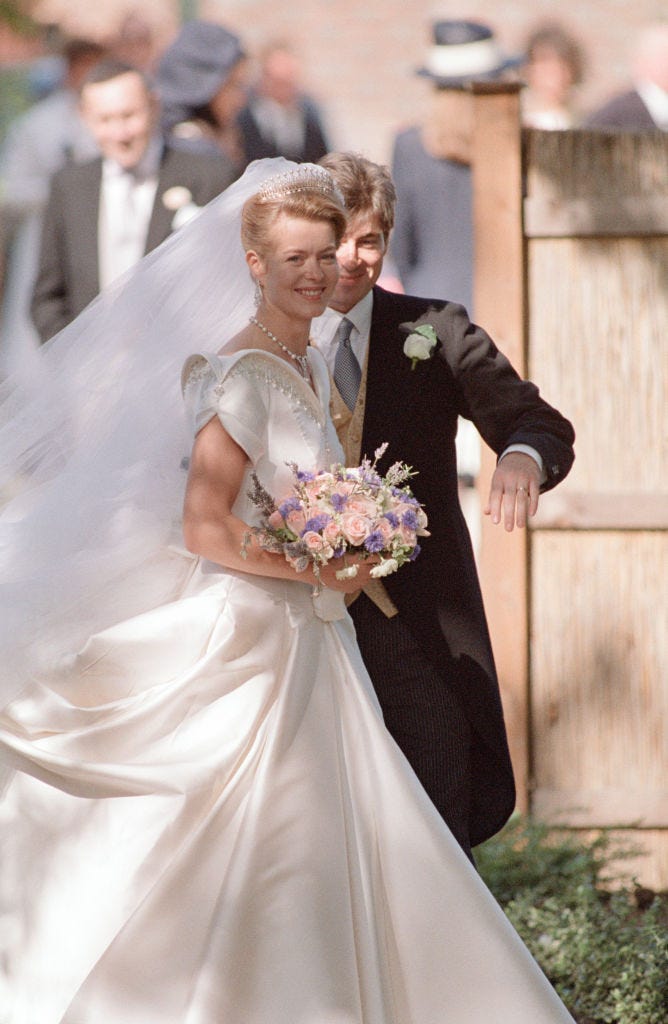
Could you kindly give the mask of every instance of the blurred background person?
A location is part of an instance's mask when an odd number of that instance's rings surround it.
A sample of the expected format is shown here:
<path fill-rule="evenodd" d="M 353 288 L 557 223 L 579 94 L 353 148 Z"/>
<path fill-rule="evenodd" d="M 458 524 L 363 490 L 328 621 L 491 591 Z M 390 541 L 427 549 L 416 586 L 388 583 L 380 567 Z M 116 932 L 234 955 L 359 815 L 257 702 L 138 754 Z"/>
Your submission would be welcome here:
<path fill-rule="evenodd" d="M 138 9 L 127 13 L 121 21 L 113 46 L 114 55 L 119 59 L 135 67 L 145 71 L 152 71 L 159 55 L 159 45 L 153 28 Z"/>
<path fill-rule="evenodd" d="M 248 63 L 245 52 L 238 37 L 219 24 L 193 20 L 185 23 L 176 38 L 163 54 L 158 63 L 156 81 L 162 105 L 161 127 L 170 143 L 193 152 L 217 153 L 232 177 L 237 177 L 245 165 L 236 119 L 247 98 Z"/>
<path fill-rule="evenodd" d="M 159 102 L 144 72 L 117 60 L 106 60 L 92 68 L 81 87 L 81 113 L 103 156 L 91 161 L 64 167 L 54 176 L 43 225 L 38 272 L 31 304 L 32 315 L 42 341 L 47 341 L 71 321 L 102 290 L 163 241 L 177 227 L 223 190 L 233 180 L 218 156 L 185 152 L 164 144 L 158 128 Z"/>
<path fill-rule="evenodd" d="M 577 39 L 557 23 L 549 22 L 537 26 L 529 35 L 525 44 L 526 62 L 522 69 L 522 77 L 527 86 L 521 93 L 522 119 L 525 126 L 547 130 L 562 130 L 574 127 L 579 119 L 576 92 L 584 77 L 584 61 L 582 49 Z"/>
<path fill-rule="evenodd" d="M 319 110 L 314 100 L 302 92 L 302 64 L 287 42 L 276 41 L 267 45 L 260 53 L 257 80 L 254 85 L 248 102 L 241 112 L 238 119 L 245 164 L 259 158 L 283 156 L 297 162 L 318 162 L 329 150 Z"/>
<path fill-rule="evenodd" d="M 423 121 L 399 132 L 393 143 L 392 176 L 397 192 L 396 217 L 390 255 L 405 291 L 418 297 L 446 299 L 460 303 L 472 314 L 474 265 L 471 168 L 473 128 L 473 96 L 466 88 L 475 80 L 496 80 L 517 66 L 520 59 L 503 54 L 490 26 L 466 20 L 439 20 L 433 24 L 433 44 L 418 74 L 433 83 L 432 103 Z M 480 439 L 471 421 L 460 418 L 456 444 L 461 503 L 476 550 L 480 539 L 479 503 L 474 484 L 480 468 Z"/>
<path fill-rule="evenodd" d="M 62 41 L 59 49 L 63 59 L 64 75 L 61 85 L 19 117 L 11 124 L 0 151 L 0 218 L 5 274 L 0 315 L 0 378 L 14 371 L 18 360 L 37 352 L 39 340 L 30 316 L 30 302 L 37 269 L 42 215 L 48 198 L 51 176 L 66 164 L 92 158 L 98 153 L 97 143 L 79 113 L 78 90 L 86 74 L 108 52 L 101 44 L 87 39 L 70 38 Z"/>
<path fill-rule="evenodd" d="M 668 21 L 660 21 L 648 25 L 639 33 L 632 51 L 631 61 L 633 88 L 614 97 L 587 118 L 585 127 L 615 131 L 621 130 L 636 131 L 668 130 Z"/>
<path fill-rule="evenodd" d="M 472 307 L 473 256 L 470 165 L 473 127 L 473 101 L 467 86 L 477 80 L 496 80 L 519 63 L 519 58 L 511 58 L 501 52 L 491 28 L 481 23 L 457 20 L 441 20 L 433 25 L 434 44 L 428 52 L 425 65 L 416 73 L 432 82 L 433 89 L 430 108 L 422 121 L 399 132 L 393 142 L 392 175 L 397 191 L 397 213 L 391 253 L 404 288 L 408 293 L 422 297 L 441 297 L 462 303 L 470 311 Z"/>

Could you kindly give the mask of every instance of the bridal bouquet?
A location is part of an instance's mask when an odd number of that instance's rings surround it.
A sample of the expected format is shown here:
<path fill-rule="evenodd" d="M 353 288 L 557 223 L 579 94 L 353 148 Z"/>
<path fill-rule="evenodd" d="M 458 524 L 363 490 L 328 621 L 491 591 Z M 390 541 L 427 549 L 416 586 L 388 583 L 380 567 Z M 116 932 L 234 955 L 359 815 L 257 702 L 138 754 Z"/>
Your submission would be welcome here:
<path fill-rule="evenodd" d="M 396 461 L 382 477 L 375 466 L 387 448 L 386 444 L 376 450 L 373 462 L 365 458 L 357 468 L 346 468 L 339 464 L 333 465 L 329 471 L 304 472 L 295 463 L 289 463 L 294 475 L 292 492 L 277 503 L 254 476 L 249 498 L 261 513 L 262 525 L 251 529 L 244 542 L 249 543 L 252 532 L 264 549 L 281 553 L 298 573 L 311 565 L 317 576 L 321 566 L 336 558 L 343 558 L 345 565 L 335 574 L 340 580 L 357 576 L 359 562 L 370 555 L 380 556 L 380 560 L 371 570 L 371 577 L 382 577 L 394 572 L 403 564 L 416 558 L 420 550 L 417 537 L 428 536 L 426 513 L 405 482 L 415 473 L 407 465 Z"/>

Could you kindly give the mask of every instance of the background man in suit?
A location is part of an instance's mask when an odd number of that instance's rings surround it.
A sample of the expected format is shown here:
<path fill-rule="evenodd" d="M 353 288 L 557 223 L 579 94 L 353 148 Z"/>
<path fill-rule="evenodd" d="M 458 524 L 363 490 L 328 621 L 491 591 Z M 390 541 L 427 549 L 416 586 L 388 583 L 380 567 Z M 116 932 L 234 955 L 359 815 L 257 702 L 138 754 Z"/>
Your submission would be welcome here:
<path fill-rule="evenodd" d="M 612 131 L 645 131 L 668 130 L 668 22 L 664 21 L 647 25 L 638 36 L 634 50 L 632 63 L 633 89 L 612 98 L 601 108 L 589 116 L 584 127 Z"/>
<path fill-rule="evenodd" d="M 275 42 L 266 46 L 260 55 L 258 80 L 247 104 L 239 114 L 238 121 L 245 164 L 259 158 L 283 156 L 297 162 L 318 162 L 329 150 L 318 109 L 314 101 L 301 91 L 301 67 L 297 56 L 286 43 Z"/>
<path fill-rule="evenodd" d="M 233 177 L 227 165 L 215 157 L 178 151 L 165 145 L 156 129 L 158 102 L 143 72 L 120 61 L 102 61 L 86 76 L 81 89 L 81 113 L 99 147 L 102 157 L 79 165 L 66 166 L 54 176 L 43 225 L 38 273 L 30 310 L 43 343 L 77 316 L 95 295 L 165 239 L 171 231 L 230 184 Z"/>
<path fill-rule="evenodd" d="M 458 501 L 455 441 L 458 415 L 471 419 L 500 458 L 492 482 L 487 511 L 495 523 L 523 527 L 537 508 L 539 493 L 560 481 L 573 464 L 572 425 L 542 399 L 533 383 L 522 380 L 483 330 L 470 322 L 464 308 L 452 302 L 390 293 L 377 286 L 394 219 L 395 191 L 388 171 L 355 154 L 329 154 L 322 162 L 333 174 L 349 209 L 349 225 L 338 252 L 340 278 L 329 308 L 314 324 L 314 337 L 334 375 L 333 413 L 350 465 L 388 441 L 386 460 L 406 460 L 417 472 L 413 492 L 426 506 L 431 534 L 415 564 L 364 589 L 351 606 L 361 649 L 389 728 L 465 852 L 500 829 L 514 808 L 514 786 L 497 681 L 470 539 Z"/>

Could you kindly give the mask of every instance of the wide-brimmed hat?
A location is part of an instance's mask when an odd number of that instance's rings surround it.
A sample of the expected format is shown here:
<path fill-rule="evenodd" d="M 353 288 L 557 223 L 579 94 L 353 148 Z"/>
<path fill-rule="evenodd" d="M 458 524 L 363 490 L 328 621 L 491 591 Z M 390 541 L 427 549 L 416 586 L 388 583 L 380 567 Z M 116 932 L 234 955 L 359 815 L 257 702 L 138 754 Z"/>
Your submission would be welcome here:
<path fill-rule="evenodd" d="M 501 50 L 490 27 L 481 23 L 462 20 L 439 20 L 433 24 L 434 44 L 428 51 L 424 66 L 417 70 L 417 74 L 431 79 L 440 87 L 461 87 L 473 81 L 495 79 L 505 71 L 522 63 L 522 57 L 505 55 Z"/>
<path fill-rule="evenodd" d="M 224 83 L 235 66 L 246 55 L 238 37 L 220 24 L 197 20 L 185 22 L 176 38 L 163 54 L 157 68 L 156 81 L 163 108 L 163 126 L 168 127 L 192 116 L 193 112 L 209 103 Z"/>

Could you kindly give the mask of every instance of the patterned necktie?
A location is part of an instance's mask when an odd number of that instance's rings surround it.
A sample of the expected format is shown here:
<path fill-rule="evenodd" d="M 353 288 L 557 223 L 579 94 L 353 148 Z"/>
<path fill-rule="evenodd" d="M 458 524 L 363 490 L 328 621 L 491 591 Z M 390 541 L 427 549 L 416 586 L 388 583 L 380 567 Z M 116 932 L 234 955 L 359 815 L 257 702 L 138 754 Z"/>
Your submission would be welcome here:
<path fill-rule="evenodd" d="M 337 336 L 338 344 L 335 358 L 334 371 L 334 380 L 341 396 L 350 410 L 354 409 L 356 403 L 361 377 L 361 367 L 351 346 L 350 337 L 354 324 L 344 316 L 337 330 Z"/>

